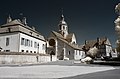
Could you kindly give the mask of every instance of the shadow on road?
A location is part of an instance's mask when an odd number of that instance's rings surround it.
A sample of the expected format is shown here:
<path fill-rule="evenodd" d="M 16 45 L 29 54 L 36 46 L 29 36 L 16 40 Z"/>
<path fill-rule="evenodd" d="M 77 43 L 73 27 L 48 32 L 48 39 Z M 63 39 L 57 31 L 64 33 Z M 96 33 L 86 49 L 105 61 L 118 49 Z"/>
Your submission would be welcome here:
<path fill-rule="evenodd" d="M 120 62 L 118 61 L 104 61 L 102 62 L 93 62 L 92 64 L 96 65 L 100 65 L 113 66 L 120 66 Z"/>

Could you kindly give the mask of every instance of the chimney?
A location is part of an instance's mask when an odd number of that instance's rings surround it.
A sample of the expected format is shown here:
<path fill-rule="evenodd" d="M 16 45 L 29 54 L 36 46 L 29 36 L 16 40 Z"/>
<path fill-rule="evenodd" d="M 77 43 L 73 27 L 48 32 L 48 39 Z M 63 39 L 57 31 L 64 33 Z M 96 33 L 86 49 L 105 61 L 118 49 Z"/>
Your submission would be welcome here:
<path fill-rule="evenodd" d="M 100 41 L 100 38 L 98 36 L 97 38 L 97 43 L 101 42 Z"/>
<path fill-rule="evenodd" d="M 22 22 L 25 26 L 26 24 L 27 26 L 26 17 L 23 17 Z"/>
<path fill-rule="evenodd" d="M 12 17 L 11 19 L 10 14 L 7 19 L 7 23 L 11 22 L 12 21 Z"/>
<path fill-rule="evenodd" d="M 85 46 L 87 44 L 87 40 L 85 40 Z"/>

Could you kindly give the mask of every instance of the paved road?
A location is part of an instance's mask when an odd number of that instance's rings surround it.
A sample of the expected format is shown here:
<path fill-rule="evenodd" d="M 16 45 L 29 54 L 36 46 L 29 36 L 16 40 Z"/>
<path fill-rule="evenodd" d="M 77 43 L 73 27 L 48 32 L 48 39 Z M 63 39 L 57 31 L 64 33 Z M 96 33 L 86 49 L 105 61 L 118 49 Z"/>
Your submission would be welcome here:
<path fill-rule="evenodd" d="M 95 65 L 79 64 L 74 64 L 74 61 L 70 60 L 72 61 L 59 61 L 47 63 L 31 65 L 30 64 L 28 65 L 0 65 L 0 79 L 6 78 L 8 79 L 8 78 L 12 79 L 15 78 L 16 79 L 29 78 L 27 79 L 32 78 L 32 79 L 39 78 L 41 79 L 46 78 L 57 78 L 74 79 L 94 79 L 92 78 L 97 79 L 106 79 L 104 78 L 108 79 L 109 77 L 112 79 L 114 76 L 115 78 L 113 79 L 120 79 L 120 75 L 119 77 L 120 72 L 120 68 L 119 66 L 115 67 L 117 66 L 112 67 L 114 66 Z M 111 75 L 113 77 L 110 77 Z M 103 77 L 100 77 L 101 76 Z"/>
<path fill-rule="evenodd" d="M 120 69 L 113 69 L 115 70 L 110 70 L 106 71 L 93 73 L 81 75 L 71 77 L 63 78 L 61 79 L 120 79 Z"/>

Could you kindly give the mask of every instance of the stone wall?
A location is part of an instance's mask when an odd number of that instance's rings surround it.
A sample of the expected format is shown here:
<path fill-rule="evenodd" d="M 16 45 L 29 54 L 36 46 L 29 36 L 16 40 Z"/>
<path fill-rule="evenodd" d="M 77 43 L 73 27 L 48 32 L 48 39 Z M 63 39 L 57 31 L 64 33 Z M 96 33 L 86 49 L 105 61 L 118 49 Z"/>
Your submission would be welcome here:
<path fill-rule="evenodd" d="M 50 62 L 51 61 L 51 57 L 49 55 L 45 56 L 29 55 L 0 55 L 0 64 L 30 64 L 43 63 Z M 56 61 L 56 56 L 52 56 L 52 61 Z"/>

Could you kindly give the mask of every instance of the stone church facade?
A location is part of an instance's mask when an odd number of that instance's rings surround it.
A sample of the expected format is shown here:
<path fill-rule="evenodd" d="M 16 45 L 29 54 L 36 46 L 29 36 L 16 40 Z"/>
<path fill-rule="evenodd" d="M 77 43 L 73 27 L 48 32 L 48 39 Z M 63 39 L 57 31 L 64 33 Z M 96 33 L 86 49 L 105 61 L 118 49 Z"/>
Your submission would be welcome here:
<path fill-rule="evenodd" d="M 47 53 L 51 55 L 56 55 L 58 60 L 63 60 L 68 59 L 66 60 L 71 60 L 73 59 L 78 60 L 84 57 L 85 55 L 85 53 L 79 45 L 77 44 L 75 34 L 73 33 L 68 33 L 68 26 L 64 19 L 64 17 L 62 14 L 61 19 L 58 25 L 59 29 L 59 31 L 52 31 L 48 39 L 47 46 Z"/>

